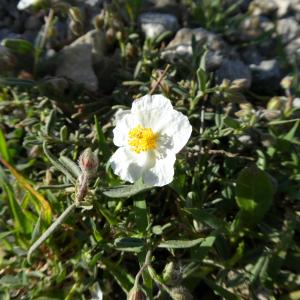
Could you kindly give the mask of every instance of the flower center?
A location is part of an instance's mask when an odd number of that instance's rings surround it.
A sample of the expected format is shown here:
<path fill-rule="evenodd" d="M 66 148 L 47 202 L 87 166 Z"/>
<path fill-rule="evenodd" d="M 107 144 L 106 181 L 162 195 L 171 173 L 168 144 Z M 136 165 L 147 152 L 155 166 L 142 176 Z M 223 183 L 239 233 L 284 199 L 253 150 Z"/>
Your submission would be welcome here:
<path fill-rule="evenodd" d="M 136 127 L 129 131 L 128 135 L 129 139 L 128 138 L 128 143 L 131 148 L 131 150 L 137 153 L 141 153 L 140 152 L 152 150 L 156 148 L 156 144 L 157 134 L 154 133 L 151 128 L 145 128 L 140 125 L 136 126 Z"/>

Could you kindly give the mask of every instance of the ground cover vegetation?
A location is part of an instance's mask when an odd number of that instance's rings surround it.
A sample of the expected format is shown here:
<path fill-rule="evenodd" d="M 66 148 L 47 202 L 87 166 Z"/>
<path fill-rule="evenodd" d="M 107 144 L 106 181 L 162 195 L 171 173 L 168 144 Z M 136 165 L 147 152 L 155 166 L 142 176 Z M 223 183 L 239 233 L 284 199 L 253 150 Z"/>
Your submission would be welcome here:
<path fill-rule="evenodd" d="M 0 1 L 0 41 L 0 299 L 242 299 L 300 299 L 300 252 L 299 241 L 300 219 L 300 116 L 298 44 L 300 36 L 298 25 L 300 10 L 299 1 L 225 1 L 220 0 L 142 1 Z M 143 155 L 157 150 L 150 161 Z M 160 133 L 154 128 L 164 128 Z"/>

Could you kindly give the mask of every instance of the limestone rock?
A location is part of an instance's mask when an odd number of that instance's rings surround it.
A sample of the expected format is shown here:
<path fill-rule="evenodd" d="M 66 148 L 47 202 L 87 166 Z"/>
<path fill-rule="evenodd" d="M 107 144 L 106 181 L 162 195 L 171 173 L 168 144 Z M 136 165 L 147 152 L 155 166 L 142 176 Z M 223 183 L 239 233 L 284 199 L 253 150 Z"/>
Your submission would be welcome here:
<path fill-rule="evenodd" d="M 70 79 L 79 84 L 83 84 L 85 88 L 91 91 L 96 91 L 98 88 L 98 80 L 93 68 L 94 61 L 101 59 L 105 52 L 105 40 L 104 35 L 101 31 L 93 30 L 83 36 L 74 41 L 73 43 L 65 47 L 60 51 L 58 61 L 58 66 L 56 72 L 56 76 L 64 76 Z"/>
<path fill-rule="evenodd" d="M 261 93 L 274 93 L 280 86 L 280 81 L 282 76 L 281 72 L 280 67 L 276 59 L 273 59 L 269 60 L 264 60 L 259 63 L 260 64 L 254 65 L 250 65 L 250 68 L 252 72 L 253 82 L 253 89 Z"/>
<path fill-rule="evenodd" d="M 293 17 L 289 17 L 281 19 L 280 19 L 277 24 L 277 32 L 281 38 L 283 43 L 286 44 L 288 43 L 300 35 L 300 32 L 299 25 Z"/>
<path fill-rule="evenodd" d="M 174 15 L 162 13 L 150 12 L 146 12 L 148 13 L 144 13 L 139 16 L 139 25 L 141 29 L 144 33 L 147 38 L 154 38 L 167 31 L 176 32 L 179 26 L 177 19 Z"/>
<path fill-rule="evenodd" d="M 183 28 L 179 30 L 174 38 L 161 53 L 162 58 L 167 60 L 173 62 L 183 59 L 185 60 L 191 58 L 193 49 L 192 48 L 192 40 L 194 36 L 196 42 L 198 47 L 200 48 L 207 44 L 209 49 L 206 63 L 209 70 L 213 70 L 220 66 L 223 56 L 228 54 L 229 48 L 227 44 L 217 35 L 206 30 L 202 28 L 197 28 L 193 29 L 187 28 Z"/>

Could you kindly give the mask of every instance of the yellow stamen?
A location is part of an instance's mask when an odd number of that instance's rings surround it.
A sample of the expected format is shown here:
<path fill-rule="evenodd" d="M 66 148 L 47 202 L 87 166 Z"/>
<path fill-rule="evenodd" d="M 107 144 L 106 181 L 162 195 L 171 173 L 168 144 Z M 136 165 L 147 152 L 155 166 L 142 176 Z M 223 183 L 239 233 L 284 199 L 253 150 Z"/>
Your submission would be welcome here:
<path fill-rule="evenodd" d="M 140 152 L 152 150 L 156 148 L 156 144 L 157 134 L 154 133 L 151 128 L 145 128 L 140 125 L 136 126 L 136 127 L 129 131 L 128 135 L 129 139 L 128 140 L 128 144 L 131 146 L 131 150 L 137 153 L 141 153 Z"/>

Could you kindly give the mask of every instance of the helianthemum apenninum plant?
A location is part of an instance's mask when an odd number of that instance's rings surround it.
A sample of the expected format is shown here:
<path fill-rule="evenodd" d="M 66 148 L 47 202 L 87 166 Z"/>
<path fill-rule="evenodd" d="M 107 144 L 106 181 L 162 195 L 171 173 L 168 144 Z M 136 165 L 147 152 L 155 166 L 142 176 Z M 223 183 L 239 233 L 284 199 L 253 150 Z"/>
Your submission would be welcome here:
<path fill-rule="evenodd" d="M 299 8 L 293 2 L 276 11 L 277 0 L 266 6 L 258 1 L 102 1 L 10 0 L 0 7 L 0 40 L 0 300 L 50 299 L 54 300 L 153 299 L 268 299 L 272 300 L 299 299 L 299 275 L 300 122 L 297 44 L 299 38 L 294 25 L 288 33 L 281 24 L 298 24 Z"/>

